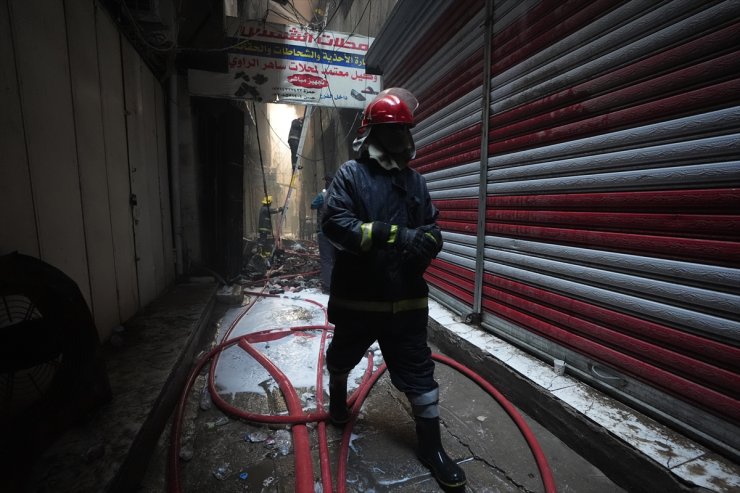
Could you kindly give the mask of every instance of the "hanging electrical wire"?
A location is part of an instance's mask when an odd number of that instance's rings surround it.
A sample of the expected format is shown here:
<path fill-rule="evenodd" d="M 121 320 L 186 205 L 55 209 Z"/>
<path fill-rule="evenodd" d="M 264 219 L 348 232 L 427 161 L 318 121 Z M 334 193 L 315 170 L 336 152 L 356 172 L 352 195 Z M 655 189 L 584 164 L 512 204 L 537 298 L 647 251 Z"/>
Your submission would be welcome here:
<path fill-rule="evenodd" d="M 331 22 L 336 15 L 336 14 L 339 10 L 339 8 L 344 2 L 344 0 L 340 0 L 339 4 L 336 7 L 333 14 L 332 15 L 325 24 L 325 28 L 321 30 L 318 35 L 319 37 L 324 32 Z"/>
<path fill-rule="evenodd" d="M 292 19 L 285 15 L 272 9 L 268 6 L 265 10 L 265 14 L 263 18 L 259 19 L 255 18 L 239 17 L 239 22 L 246 22 L 257 20 L 264 23 L 269 13 L 273 13 L 286 20 L 293 22 L 300 21 L 297 17 L 298 13 L 307 24 L 311 23 L 298 10 L 292 2 L 289 2 L 290 7 L 296 14 L 296 19 Z M 217 48 L 181 48 L 182 51 L 203 52 L 221 52 L 239 48 L 250 42 L 247 38 L 233 44 Z M 371 11 L 372 0 L 368 0 L 358 20 L 348 35 L 348 37 L 353 36 L 369 10 Z M 321 22 L 325 25 L 319 32 L 317 37 L 323 33 L 336 16 L 345 0 L 340 0 L 331 16 L 326 20 L 326 13 L 324 16 L 325 21 Z M 339 140 L 347 141 L 352 133 L 356 123 L 362 112 L 356 110 L 353 122 L 350 126 L 346 134 Z M 287 143 L 283 140 L 269 122 L 269 118 L 265 118 L 272 132 L 282 145 L 289 147 Z M 333 92 L 330 83 L 327 87 L 328 92 L 331 97 L 332 105 L 335 109 L 342 109 L 337 106 L 335 101 Z M 325 70 L 328 68 L 328 64 L 319 61 L 321 67 Z M 308 158 L 301 156 L 303 159 L 317 162 L 320 160 Z M 330 52 L 335 55 L 339 50 L 335 49 Z M 306 29 L 306 25 L 301 23 L 301 28 Z"/>
<path fill-rule="evenodd" d="M 292 0 L 287 3 L 287 4 L 293 12 L 297 18 L 303 19 L 304 20 L 306 25 L 311 23 L 310 22 L 296 7 L 293 0 Z"/>
<path fill-rule="evenodd" d="M 266 199 L 268 196 L 266 181 L 266 177 L 264 165 L 263 154 L 261 148 L 260 140 L 257 114 L 256 109 L 256 104 L 253 100 L 253 109 L 255 116 L 254 120 L 255 124 L 255 129 L 258 147 L 258 150 L 263 182 L 264 196 Z"/>
<path fill-rule="evenodd" d="M 271 124 L 266 112 L 262 110 L 262 114 L 264 115 L 267 122 L 268 126 L 274 135 L 277 140 L 284 146 L 288 148 L 290 147 L 288 143 L 283 140 L 278 133 Z M 318 162 L 319 160 L 309 158 L 302 156 L 301 157 L 305 160 L 313 161 Z M 256 116 L 256 107 L 255 109 L 255 118 Z M 305 108 L 304 113 L 305 115 Z"/>
<path fill-rule="evenodd" d="M 286 15 L 285 14 L 269 8 L 267 10 L 268 13 L 271 13 L 291 23 L 296 23 L 301 24 L 299 20 L 296 18 L 292 18 Z"/>
<path fill-rule="evenodd" d="M 347 37 L 348 38 L 352 37 L 359 26 L 372 3 L 372 0 L 368 0 L 359 19 Z M 349 128 L 347 132 L 341 140 L 342 141 L 347 141 L 354 128 L 358 118 L 362 113 L 362 111 L 356 111 L 353 123 Z M 321 31 L 317 37 L 321 35 L 334 17 L 335 16 L 344 0 L 341 0 L 337 6 L 333 14 L 326 23 L 325 28 Z M 326 86 L 331 96 L 332 96 L 331 101 L 335 109 L 341 109 L 336 106 L 330 83 Z M 321 62 L 319 62 L 324 70 L 329 66 Z M 338 50 L 335 49 L 331 54 L 336 54 Z M 325 79 L 328 81 L 325 75 Z"/>

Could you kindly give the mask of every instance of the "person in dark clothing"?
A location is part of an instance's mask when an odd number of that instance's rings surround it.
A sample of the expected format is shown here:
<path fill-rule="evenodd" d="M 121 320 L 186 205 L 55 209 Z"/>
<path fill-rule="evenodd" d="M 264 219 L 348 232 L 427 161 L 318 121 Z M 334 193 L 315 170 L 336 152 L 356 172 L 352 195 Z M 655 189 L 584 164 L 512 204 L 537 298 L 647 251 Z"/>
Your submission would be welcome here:
<path fill-rule="evenodd" d="M 261 248 L 261 252 L 263 256 L 270 255 L 274 244 L 274 238 L 271 215 L 282 212 L 283 208 L 281 207 L 275 209 L 271 207 L 272 200 L 272 196 L 268 195 L 262 199 L 262 204 L 259 210 L 258 217 L 258 226 L 259 244 Z"/>
<path fill-rule="evenodd" d="M 336 173 L 328 192 L 326 211 L 322 219 L 322 231 L 337 248 L 328 305 L 329 320 L 335 325 L 333 337 L 326 353 L 330 396 L 329 414 L 332 422 L 340 427 L 351 418 L 346 402 L 348 373 L 364 358 L 371 344 L 377 340 L 394 386 L 409 398 L 415 420 L 418 443 L 417 455 L 443 486 L 455 488 L 466 484 L 465 472 L 445 452 L 441 443 L 439 417 L 439 388 L 434 376 L 434 364 L 427 341 L 428 305 L 428 287 L 422 275 L 442 246 L 442 234 L 436 223 L 438 211 L 432 203 L 424 177 L 406 165 L 415 156 L 415 145 L 409 129 L 414 125 L 413 112 L 419 104 L 413 94 L 403 88 L 392 88 L 381 92 L 366 108 L 354 147 L 360 156 L 343 164 Z"/>
<path fill-rule="evenodd" d="M 292 121 L 291 126 L 289 133 L 288 142 L 291 152 L 291 161 L 294 171 L 296 167 L 298 156 L 297 152 L 303 125 L 304 118 L 300 117 Z M 299 166 L 298 169 L 302 169 Z"/>
<path fill-rule="evenodd" d="M 319 248 L 321 273 L 320 276 L 322 288 L 322 292 L 329 293 L 331 284 L 331 276 L 335 255 L 335 249 L 333 245 L 322 231 L 321 226 L 321 222 L 326 210 L 326 204 L 327 190 L 334 176 L 328 175 L 324 177 L 325 183 L 325 187 L 313 200 L 311 204 L 311 209 L 317 210 L 317 240 Z"/>

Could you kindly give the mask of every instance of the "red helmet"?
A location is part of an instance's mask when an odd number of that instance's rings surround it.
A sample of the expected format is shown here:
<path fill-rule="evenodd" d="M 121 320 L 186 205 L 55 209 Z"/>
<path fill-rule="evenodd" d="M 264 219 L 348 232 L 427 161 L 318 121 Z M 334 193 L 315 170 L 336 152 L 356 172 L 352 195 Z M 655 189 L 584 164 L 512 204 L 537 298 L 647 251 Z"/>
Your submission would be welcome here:
<path fill-rule="evenodd" d="M 369 103 L 364 112 L 361 124 L 358 130 L 358 135 L 353 144 L 357 151 L 369 134 L 369 130 L 372 125 L 393 123 L 414 126 L 414 121 L 413 114 L 418 106 L 418 102 L 414 95 L 406 89 L 394 87 L 382 91 Z"/>
<path fill-rule="evenodd" d="M 414 95 L 406 89 L 394 87 L 381 91 L 366 108 L 363 114 L 363 119 L 361 123 L 361 128 L 369 125 L 389 123 L 399 123 L 414 126 L 413 113 L 418 106 L 418 102 Z"/>
<path fill-rule="evenodd" d="M 363 115 L 361 126 L 366 126 L 375 124 L 398 123 L 402 124 L 413 125 L 413 115 L 407 104 L 397 96 L 392 94 L 386 94 L 375 98 L 367 107 Z"/>

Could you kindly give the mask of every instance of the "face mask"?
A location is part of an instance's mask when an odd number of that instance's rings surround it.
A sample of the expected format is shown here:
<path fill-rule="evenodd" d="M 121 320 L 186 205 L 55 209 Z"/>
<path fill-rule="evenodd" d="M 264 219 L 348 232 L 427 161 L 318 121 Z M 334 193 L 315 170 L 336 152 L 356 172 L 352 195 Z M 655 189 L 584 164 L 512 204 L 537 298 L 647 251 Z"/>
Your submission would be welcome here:
<path fill-rule="evenodd" d="M 388 153 L 382 148 L 374 143 L 370 142 L 367 146 L 368 155 L 380 164 L 380 166 L 387 170 L 398 170 L 403 169 L 406 165 L 407 161 L 395 159 L 392 155 Z"/>
<path fill-rule="evenodd" d="M 373 135 L 377 140 L 378 144 L 391 154 L 396 155 L 409 155 L 414 148 L 414 143 L 408 126 L 399 124 L 382 124 L 373 128 Z"/>
<path fill-rule="evenodd" d="M 387 154 L 401 167 L 405 167 L 408 162 L 415 156 L 415 146 L 408 126 L 399 124 L 382 124 L 373 127 L 368 141 Z"/>

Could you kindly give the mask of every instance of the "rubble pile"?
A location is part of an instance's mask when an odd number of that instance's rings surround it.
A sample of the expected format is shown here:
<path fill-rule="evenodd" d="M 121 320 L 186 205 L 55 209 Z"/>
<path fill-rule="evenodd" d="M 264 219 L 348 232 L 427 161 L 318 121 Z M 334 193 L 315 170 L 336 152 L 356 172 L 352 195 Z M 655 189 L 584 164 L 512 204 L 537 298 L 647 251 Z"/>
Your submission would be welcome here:
<path fill-rule="evenodd" d="M 284 239 L 281 243 L 282 248 L 276 249 L 272 256 L 262 254 L 256 241 L 247 240 L 244 249 L 244 261 L 239 283 L 245 287 L 255 286 L 260 288 L 265 287 L 270 294 L 277 294 L 303 291 L 301 290 L 321 287 L 319 276 L 320 269 L 318 245 L 314 241 Z"/>

